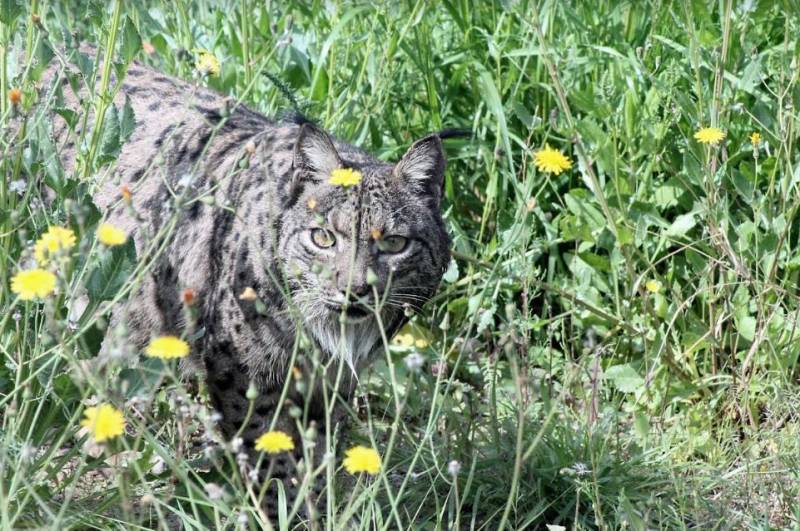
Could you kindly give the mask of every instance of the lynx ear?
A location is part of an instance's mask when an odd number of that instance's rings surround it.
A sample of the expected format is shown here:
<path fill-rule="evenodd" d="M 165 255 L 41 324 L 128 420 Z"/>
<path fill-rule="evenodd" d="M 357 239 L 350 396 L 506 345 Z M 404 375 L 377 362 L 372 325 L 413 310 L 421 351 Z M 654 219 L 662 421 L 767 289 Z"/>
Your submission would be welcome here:
<path fill-rule="evenodd" d="M 334 169 L 341 167 L 342 163 L 338 153 L 328 134 L 313 124 L 306 123 L 301 126 L 294 147 L 294 163 L 295 171 L 299 171 L 317 178 L 327 178 Z"/>
<path fill-rule="evenodd" d="M 394 175 L 408 185 L 416 188 L 420 191 L 433 197 L 438 203 L 441 198 L 444 181 L 444 171 L 446 162 L 441 140 L 437 135 L 430 135 L 414 143 L 408 150 L 394 168 Z"/>

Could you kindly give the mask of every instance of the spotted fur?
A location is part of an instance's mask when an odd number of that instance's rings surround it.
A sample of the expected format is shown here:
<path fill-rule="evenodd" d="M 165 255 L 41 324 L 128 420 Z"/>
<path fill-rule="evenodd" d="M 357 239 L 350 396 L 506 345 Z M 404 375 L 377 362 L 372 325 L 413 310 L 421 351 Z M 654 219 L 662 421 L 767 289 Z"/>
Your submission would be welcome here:
<path fill-rule="evenodd" d="M 203 373 L 213 406 L 222 413 L 221 432 L 228 438 L 239 432 L 252 455 L 255 438 L 267 429 L 278 406 L 283 408 L 276 427 L 293 435 L 298 452 L 274 460 L 273 475 L 284 479 L 290 494 L 295 491 L 293 460 L 302 459 L 302 445 L 296 421 L 288 416 L 289 404 L 302 408 L 304 425 L 315 424 L 322 434 L 326 416 L 320 391 L 336 375 L 339 361 L 347 367 L 337 390 L 339 403 L 346 402 L 356 381 L 354 375 L 382 349 L 382 338 L 376 317 L 363 306 L 375 306 L 374 292 L 384 301 L 379 317 L 389 337 L 434 293 L 449 259 L 449 241 L 439 209 L 445 160 L 440 139 L 432 135 L 413 144 L 398 164 L 389 164 L 332 137 L 306 120 L 274 120 L 205 88 L 163 75 L 134 61 L 113 100 L 120 108 L 127 99 L 134 110 L 137 126 L 110 173 L 96 176 L 94 199 L 110 221 L 133 235 L 139 257 L 155 260 L 142 285 L 115 314 L 112 323 L 127 328 L 126 342 L 141 350 L 154 335 L 175 334 L 193 338 L 191 364 Z M 68 172 L 76 167 L 75 134 L 56 116 L 54 133 L 62 148 L 62 162 Z M 64 64 L 54 64 L 45 85 L 63 93 L 65 106 L 77 109 L 86 89 L 75 94 L 63 80 Z M 327 183 L 335 168 L 353 168 L 364 176 L 359 184 L 348 189 Z M 391 235 L 406 236 L 408 243 L 401 252 L 383 253 L 379 241 Z M 315 244 L 310 231 L 314 228 L 330 230 L 337 242 L 325 250 Z M 196 319 L 187 321 L 180 294 L 186 289 L 194 290 Z M 278 403 L 284 385 L 291 374 L 311 384 L 309 390 L 290 383 L 288 405 Z M 322 364 L 334 359 L 324 378 L 312 379 L 314 351 Z M 249 420 L 246 392 L 252 382 L 259 391 Z M 123 184 L 132 192 L 130 207 L 119 199 Z M 293 351 L 299 346 L 294 370 L 289 364 Z M 269 510 L 275 510 L 274 497 L 266 501 Z M 343 417 L 336 405 L 332 418 Z M 115 339 L 109 334 L 104 349 Z"/>

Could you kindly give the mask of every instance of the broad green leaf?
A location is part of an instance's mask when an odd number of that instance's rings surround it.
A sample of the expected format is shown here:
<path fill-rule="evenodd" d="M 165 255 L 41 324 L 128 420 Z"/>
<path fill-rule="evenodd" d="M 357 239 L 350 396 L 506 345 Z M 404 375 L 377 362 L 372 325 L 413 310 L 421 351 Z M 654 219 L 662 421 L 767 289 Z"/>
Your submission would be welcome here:
<path fill-rule="evenodd" d="M 458 265 L 455 259 L 451 259 L 450 263 L 447 269 L 442 278 L 445 282 L 449 283 L 453 283 L 458 279 L 459 275 L 459 270 Z"/>
<path fill-rule="evenodd" d="M 136 123 L 134 112 L 131 105 L 129 97 L 126 95 L 119 126 L 119 137 L 121 144 L 126 143 L 135 129 Z"/>
<path fill-rule="evenodd" d="M 141 38 L 132 19 L 129 16 L 126 20 L 123 31 L 123 35 L 120 52 L 122 58 L 125 63 L 129 63 L 134 58 L 141 48 Z"/>
<path fill-rule="evenodd" d="M 744 306 L 738 308 L 734 314 L 734 320 L 735 318 L 737 332 L 744 338 L 749 341 L 753 341 L 755 339 L 757 322 L 755 318 L 750 315 L 746 307 Z"/>
<path fill-rule="evenodd" d="M 695 213 L 689 213 L 678 216 L 675 220 L 665 232 L 664 235 L 669 238 L 677 238 L 685 236 L 696 224 Z"/>
<path fill-rule="evenodd" d="M 114 105 L 110 105 L 106 111 L 102 134 L 100 142 L 100 147 L 97 159 L 95 163 L 98 167 L 111 162 L 118 156 L 121 147 L 120 138 L 120 125 L 118 112 Z"/>
<path fill-rule="evenodd" d="M 0 3 L 0 23 L 11 26 L 14 22 L 24 10 L 19 0 L 2 0 Z"/>
<path fill-rule="evenodd" d="M 99 266 L 90 273 L 86 286 L 90 299 L 94 302 L 112 299 L 121 289 L 134 269 L 136 262 L 136 254 L 133 239 L 129 238 L 125 244 L 108 249 L 101 256 Z"/>
<path fill-rule="evenodd" d="M 644 385 L 644 380 L 633 367 L 631 364 L 621 364 L 612 366 L 605 370 L 604 374 L 604 378 L 610 380 L 617 389 L 624 393 L 631 393 L 636 391 Z"/>

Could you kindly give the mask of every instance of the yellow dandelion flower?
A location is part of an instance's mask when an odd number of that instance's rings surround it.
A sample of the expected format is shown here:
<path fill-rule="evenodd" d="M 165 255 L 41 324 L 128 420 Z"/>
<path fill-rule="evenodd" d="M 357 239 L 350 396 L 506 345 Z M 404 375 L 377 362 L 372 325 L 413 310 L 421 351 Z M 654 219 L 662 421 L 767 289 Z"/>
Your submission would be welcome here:
<path fill-rule="evenodd" d="M 55 226 L 51 226 L 37 241 L 34 246 L 34 256 L 39 264 L 43 265 L 53 258 L 60 252 L 65 252 L 73 248 L 76 243 L 76 237 L 73 231 L 63 227 Z"/>
<path fill-rule="evenodd" d="M 124 244 L 127 240 L 127 234 L 121 229 L 109 223 L 101 223 L 98 227 L 96 233 L 97 239 L 103 244 L 107 246 L 115 246 Z"/>
<path fill-rule="evenodd" d="M 290 436 L 284 432 L 280 431 L 269 431 L 257 438 L 255 442 L 255 449 L 270 454 L 275 454 L 293 450 L 295 446 Z"/>
<path fill-rule="evenodd" d="M 661 284 L 659 281 L 651 279 L 645 283 L 645 287 L 649 292 L 654 293 L 658 293 L 661 289 Z"/>
<path fill-rule="evenodd" d="M 177 337 L 173 336 L 161 336 L 156 338 L 152 339 L 145 350 L 145 354 L 150 357 L 160 358 L 164 360 L 184 357 L 189 354 L 190 349 L 189 344 Z"/>
<path fill-rule="evenodd" d="M 429 342 L 424 338 L 419 338 L 415 340 L 414 344 L 415 348 L 419 349 L 423 349 L 429 346 Z"/>
<path fill-rule="evenodd" d="M 122 412 L 109 404 L 101 404 L 96 407 L 89 407 L 84 411 L 85 419 L 81 421 L 81 426 L 86 427 L 91 434 L 95 442 L 99 443 L 123 434 L 126 423 Z"/>
<path fill-rule="evenodd" d="M 371 475 L 377 474 L 381 468 L 381 460 L 379 455 L 375 449 L 362 446 L 355 446 L 345 452 L 345 458 L 343 462 L 344 467 L 349 474 L 356 474 L 361 472 L 365 472 Z"/>
<path fill-rule="evenodd" d="M 761 134 L 757 132 L 753 132 L 750 136 L 749 138 L 753 147 L 758 148 L 762 140 Z"/>
<path fill-rule="evenodd" d="M 396 335 L 393 341 L 394 344 L 399 346 L 408 348 L 414 346 L 415 340 L 414 336 L 410 333 L 403 333 Z"/>
<path fill-rule="evenodd" d="M 715 145 L 725 138 L 725 132 L 718 128 L 714 127 L 704 127 L 695 132 L 694 138 L 701 143 L 711 145 Z"/>
<path fill-rule="evenodd" d="M 356 185 L 362 180 L 362 174 L 357 170 L 349 168 L 338 168 L 333 170 L 328 183 L 332 185 L 336 185 L 344 187 L 348 187 Z"/>
<path fill-rule="evenodd" d="M 195 66 L 197 71 L 202 75 L 207 76 L 205 75 L 218 76 L 220 73 L 221 67 L 219 61 L 214 54 L 206 50 L 201 50 Z"/>
<path fill-rule="evenodd" d="M 56 287 L 56 276 L 51 272 L 38 268 L 36 269 L 21 271 L 12 277 L 11 282 L 11 290 L 22 300 L 28 301 L 38 298 L 43 298 L 54 292 Z"/>
<path fill-rule="evenodd" d="M 535 152 L 534 163 L 538 170 L 558 175 L 563 171 L 571 168 L 572 164 L 571 160 L 558 150 L 551 148 L 547 144 L 545 148 Z"/>

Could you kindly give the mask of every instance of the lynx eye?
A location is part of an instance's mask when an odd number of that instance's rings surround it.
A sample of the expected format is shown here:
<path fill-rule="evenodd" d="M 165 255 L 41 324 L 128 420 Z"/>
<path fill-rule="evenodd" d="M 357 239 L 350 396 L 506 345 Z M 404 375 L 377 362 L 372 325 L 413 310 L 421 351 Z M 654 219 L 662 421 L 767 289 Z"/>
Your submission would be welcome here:
<path fill-rule="evenodd" d="M 397 235 L 391 235 L 380 238 L 376 242 L 379 250 L 384 253 L 396 254 L 401 252 L 408 246 L 408 240 L 406 237 Z"/>
<path fill-rule="evenodd" d="M 316 228 L 311 230 L 311 238 L 313 243 L 320 248 L 326 249 L 331 247 L 335 244 L 336 240 L 334 234 L 330 231 L 326 229 Z"/>

